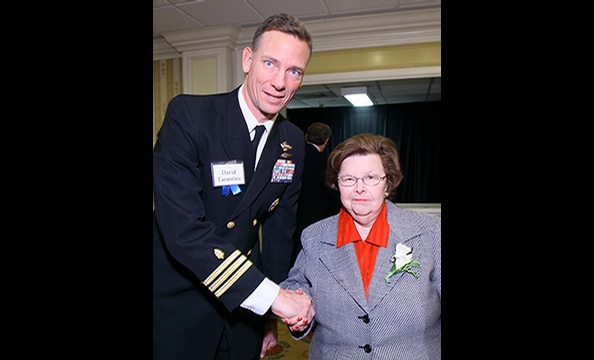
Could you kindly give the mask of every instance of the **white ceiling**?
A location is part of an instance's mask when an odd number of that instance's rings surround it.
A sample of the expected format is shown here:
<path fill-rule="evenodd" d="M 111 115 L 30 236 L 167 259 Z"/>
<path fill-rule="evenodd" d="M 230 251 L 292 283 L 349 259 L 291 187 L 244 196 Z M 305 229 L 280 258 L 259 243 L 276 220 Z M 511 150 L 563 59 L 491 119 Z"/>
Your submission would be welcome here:
<path fill-rule="evenodd" d="M 330 19 L 356 15 L 380 14 L 416 9 L 441 8 L 441 0 L 153 0 L 153 40 L 161 39 L 161 34 L 231 24 L 240 28 L 256 26 L 267 17 L 275 13 L 285 12 L 296 16 L 304 21 Z M 340 88 L 346 86 L 367 86 L 369 94 L 375 104 L 387 104 L 411 102 L 436 101 L 441 100 L 441 77 L 431 78 L 340 83 L 313 85 L 304 85 L 297 93 L 287 108 L 313 107 L 350 106 L 348 102 L 341 97 Z"/>

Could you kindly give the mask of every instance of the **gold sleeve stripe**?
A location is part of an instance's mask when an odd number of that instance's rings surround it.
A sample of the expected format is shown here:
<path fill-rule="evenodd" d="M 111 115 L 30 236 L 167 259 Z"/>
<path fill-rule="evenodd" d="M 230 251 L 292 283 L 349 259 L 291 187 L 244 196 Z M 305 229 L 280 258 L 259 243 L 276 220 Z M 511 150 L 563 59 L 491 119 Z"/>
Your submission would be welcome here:
<path fill-rule="evenodd" d="M 220 287 L 223 282 L 227 281 L 232 274 L 247 260 L 246 256 L 242 255 L 239 258 L 231 264 L 212 284 L 208 286 L 211 292 L 213 292 L 219 287 Z"/>
<path fill-rule="evenodd" d="M 209 286 L 211 282 L 215 280 L 230 264 L 236 260 L 236 259 L 241 253 L 237 248 L 233 253 L 218 266 L 204 281 L 203 283 L 207 286 Z"/>
<path fill-rule="evenodd" d="M 252 265 L 252 262 L 248 259 L 234 275 L 220 288 L 214 293 L 217 298 L 224 294 Z"/>

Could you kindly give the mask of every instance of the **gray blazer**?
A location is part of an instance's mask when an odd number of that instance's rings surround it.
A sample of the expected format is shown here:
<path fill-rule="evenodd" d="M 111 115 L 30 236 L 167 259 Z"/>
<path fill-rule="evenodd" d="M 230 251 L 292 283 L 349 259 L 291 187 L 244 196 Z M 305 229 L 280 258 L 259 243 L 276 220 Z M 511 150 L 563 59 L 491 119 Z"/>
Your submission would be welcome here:
<path fill-rule="evenodd" d="M 338 359 L 407 359 L 441 359 L 441 217 L 401 208 L 387 200 L 387 217 L 390 227 L 388 247 L 379 249 L 372 279 L 369 288 L 369 301 L 366 300 L 353 242 L 336 249 L 338 215 L 332 216 L 310 225 L 303 231 L 301 239 L 303 249 L 299 254 L 288 278 L 280 284 L 282 288 L 294 289 L 301 288 L 312 298 L 316 313 L 313 325 L 314 333 L 311 341 L 309 358 L 317 360 Z M 395 252 L 396 243 L 402 243 L 412 248 L 413 258 L 420 262 L 422 268 L 414 268 L 418 275 L 418 280 L 411 273 L 401 272 L 391 277 L 391 285 L 386 285 L 385 278 L 392 266 L 390 259 Z M 311 329 L 301 334 L 293 334 L 294 339 L 301 339 L 309 333 Z"/>

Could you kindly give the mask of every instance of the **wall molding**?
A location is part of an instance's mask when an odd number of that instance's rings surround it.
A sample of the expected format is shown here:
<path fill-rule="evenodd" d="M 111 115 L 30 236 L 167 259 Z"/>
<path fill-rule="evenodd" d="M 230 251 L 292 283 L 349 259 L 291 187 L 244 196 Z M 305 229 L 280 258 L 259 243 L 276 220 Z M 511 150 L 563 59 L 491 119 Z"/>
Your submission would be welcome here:
<path fill-rule="evenodd" d="M 176 52 L 181 53 L 191 51 L 204 50 L 218 48 L 224 48 L 235 49 L 240 30 L 237 26 L 230 25 L 228 26 L 219 26 L 203 28 L 189 31 L 180 31 L 161 34 L 166 41 Z"/>
<path fill-rule="evenodd" d="M 304 78 L 303 85 L 312 85 L 348 82 L 383 80 L 394 80 L 431 77 L 441 77 L 441 66 L 430 66 L 428 67 L 420 67 L 402 68 L 375 70 L 346 72 L 318 74 L 305 74 Z"/>
<path fill-rule="evenodd" d="M 351 16 L 336 19 L 304 21 L 313 38 L 313 52 L 321 51 L 407 44 L 441 41 L 441 8 L 435 9 L 411 10 L 384 14 Z M 236 47 L 241 49 L 250 44 L 256 27 L 242 29 L 239 35 Z"/>
<path fill-rule="evenodd" d="M 419 43 L 441 41 L 441 8 L 434 9 L 409 10 L 386 14 L 353 16 L 336 19 L 304 21 L 313 36 L 313 51 L 321 51 Z M 250 45 L 256 27 L 239 28 L 233 25 L 212 27 L 186 31 L 171 32 L 162 34 L 164 40 L 158 39 L 153 41 L 153 58 L 166 56 L 167 53 L 176 56 L 187 51 L 226 47 L 234 50 L 239 58 L 244 47 Z"/>
<path fill-rule="evenodd" d="M 178 52 L 168 43 L 163 39 L 153 40 L 153 61 L 164 60 L 178 58 L 182 57 L 182 54 Z"/>

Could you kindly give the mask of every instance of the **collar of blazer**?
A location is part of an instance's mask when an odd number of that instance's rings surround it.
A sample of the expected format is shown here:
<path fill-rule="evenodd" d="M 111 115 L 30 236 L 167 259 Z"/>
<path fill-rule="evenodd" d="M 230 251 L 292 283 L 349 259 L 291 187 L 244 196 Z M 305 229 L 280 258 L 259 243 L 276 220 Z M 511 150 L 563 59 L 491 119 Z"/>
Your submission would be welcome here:
<path fill-rule="evenodd" d="M 369 300 L 366 299 L 361 281 L 356 281 L 361 277 L 353 243 L 337 248 L 335 236 L 331 235 L 321 241 L 326 245 L 319 255 L 320 260 L 337 281 L 341 283 L 344 289 L 367 311 L 372 311 L 394 286 L 404 273 L 397 274 L 393 277 L 391 286 L 386 286 L 384 277 L 392 265 L 390 259 L 394 253 L 395 244 L 399 242 L 410 245 L 410 241 L 420 233 L 420 229 L 409 225 L 419 223 L 408 221 L 414 214 L 397 206 L 387 200 L 387 215 L 390 226 L 389 239 L 387 247 L 380 247 L 377 256 L 373 274 L 369 289 Z M 336 217 L 336 226 L 338 220 Z"/>

